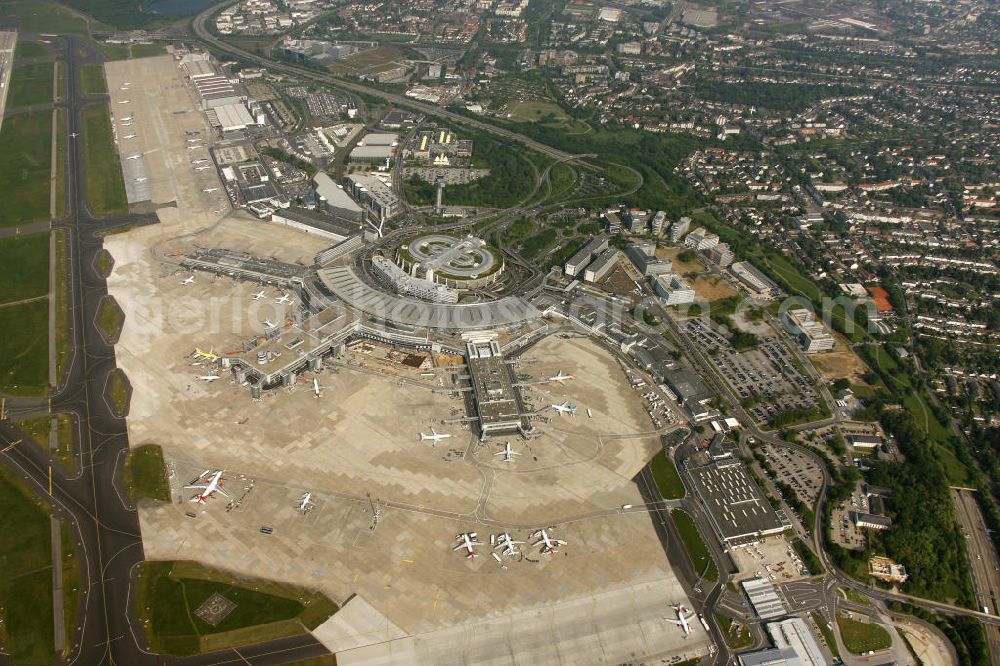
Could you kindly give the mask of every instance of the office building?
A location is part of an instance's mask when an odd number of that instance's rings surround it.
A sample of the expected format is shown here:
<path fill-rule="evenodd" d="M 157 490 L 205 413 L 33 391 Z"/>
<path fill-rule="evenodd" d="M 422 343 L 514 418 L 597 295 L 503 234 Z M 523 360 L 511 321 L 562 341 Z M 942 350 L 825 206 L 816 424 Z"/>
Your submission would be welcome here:
<path fill-rule="evenodd" d="M 783 313 L 782 320 L 789 332 L 797 338 L 806 354 L 823 352 L 833 349 L 835 343 L 834 339 L 823 324 L 816 320 L 812 312 L 804 308 L 797 308 Z"/>

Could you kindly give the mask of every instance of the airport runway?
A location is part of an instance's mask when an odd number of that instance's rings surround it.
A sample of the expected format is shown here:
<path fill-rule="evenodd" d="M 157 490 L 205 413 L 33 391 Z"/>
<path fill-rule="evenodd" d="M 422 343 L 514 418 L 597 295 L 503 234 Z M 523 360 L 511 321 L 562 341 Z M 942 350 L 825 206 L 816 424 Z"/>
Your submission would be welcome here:
<path fill-rule="evenodd" d="M 75 414 L 78 425 L 78 473 L 71 477 L 59 464 L 53 465 L 41 447 L 9 444 L 26 436 L 8 422 L 0 423 L 0 459 L 52 505 L 55 514 L 66 520 L 79 543 L 78 554 L 81 565 L 81 601 L 69 664 L 122 664 L 133 665 L 173 663 L 199 665 L 234 663 L 272 665 L 328 654 L 326 649 L 308 634 L 179 660 L 150 653 L 142 630 L 131 611 L 132 578 L 144 558 L 138 516 L 118 486 L 119 464 L 128 448 L 126 422 L 115 414 L 104 394 L 108 378 L 117 365 L 113 346 L 106 343 L 97 324 L 101 300 L 107 295 L 106 280 L 97 273 L 96 256 L 103 246 L 102 236 L 111 229 L 157 223 L 156 215 L 128 215 L 107 219 L 94 218 L 87 207 L 84 141 L 68 140 L 66 216 L 50 226 L 67 230 L 69 258 L 70 350 L 67 373 L 52 398 L 7 398 L 8 415 L 23 418 L 55 412 Z M 85 96 L 80 88 L 79 67 L 86 62 L 102 62 L 98 53 L 76 36 L 67 36 L 53 40 L 64 62 L 69 93 L 66 101 L 68 133 L 83 136 L 82 110 L 87 104 L 106 101 L 106 95 Z"/>

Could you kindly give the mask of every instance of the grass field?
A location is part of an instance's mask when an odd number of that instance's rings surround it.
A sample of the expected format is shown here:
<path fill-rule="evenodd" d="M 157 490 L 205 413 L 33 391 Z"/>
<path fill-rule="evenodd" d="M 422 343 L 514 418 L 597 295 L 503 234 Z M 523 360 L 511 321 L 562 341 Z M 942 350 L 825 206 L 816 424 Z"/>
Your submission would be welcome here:
<path fill-rule="evenodd" d="M 123 371 L 117 368 L 110 376 L 108 382 L 108 397 L 111 401 L 111 405 L 117 410 L 118 414 L 124 416 L 127 412 L 129 396 L 128 387 Z"/>
<path fill-rule="evenodd" d="M 660 493 L 664 499 L 679 499 L 685 496 L 685 488 L 674 463 L 667 455 L 665 451 L 660 451 L 652 460 L 650 464 L 653 476 Z"/>
<path fill-rule="evenodd" d="M 139 497 L 143 497 L 166 502 L 170 500 L 170 493 L 161 446 L 149 444 L 139 447 L 130 451 L 123 469 L 123 484 L 133 501 Z"/>
<path fill-rule="evenodd" d="M 555 123 L 564 123 L 570 121 L 570 118 L 559 105 L 553 102 L 533 100 L 513 102 L 508 106 L 508 111 L 512 120 L 520 122 L 534 122 L 543 121 Z"/>
<path fill-rule="evenodd" d="M 124 320 L 124 316 L 116 302 L 109 296 L 102 301 L 99 319 L 99 325 L 105 337 L 109 340 L 115 340 L 119 333 Z"/>
<path fill-rule="evenodd" d="M 19 30 L 23 33 L 87 33 L 87 22 L 57 3 L 44 0 L 4 0 L 0 5 L 0 16 L 6 17 L 15 16 L 20 20 Z"/>
<path fill-rule="evenodd" d="M 120 164 L 114 145 L 107 104 L 97 104 L 85 107 L 83 112 L 86 161 L 87 200 L 92 213 L 100 217 L 127 213 L 127 202 Z"/>
<path fill-rule="evenodd" d="M 834 634 L 821 615 L 815 611 L 809 614 L 818 627 L 827 647 L 835 658 L 840 659 L 839 651 Z"/>
<path fill-rule="evenodd" d="M 71 474 L 75 470 L 73 417 L 69 414 L 57 414 L 57 458 Z M 47 453 L 50 449 L 51 416 L 43 416 L 18 422 L 17 426 L 26 434 L 41 448 Z"/>
<path fill-rule="evenodd" d="M 716 612 L 715 617 L 718 622 L 724 638 L 727 644 L 731 649 L 736 650 L 744 649 L 752 645 L 754 640 L 747 627 L 743 624 L 735 621 L 731 618 Z"/>
<path fill-rule="evenodd" d="M 79 605 L 80 593 L 80 569 L 76 551 L 76 544 L 74 535 L 67 526 L 66 521 L 61 520 L 61 545 L 63 569 L 64 621 L 66 632 L 66 645 L 72 645 L 76 626 L 76 611 Z"/>
<path fill-rule="evenodd" d="M 80 70 L 80 83 L 83 93 L 89 95 L 105 94 L 107 90 L 104 75 L 103 65 L 96 63 L 83 64 Z"/>
<path fill-rule="evenodd" d="M 193 562 L 144 562 L 141 569 L 137 606 L 142 620 L 153 648 L 163 654 L 186 655 L 303 633 L 321 623 L 336 611 L 337 607 L 323 595 L 290 586 L 255 579 L 238 579 L 224 572 L 213 570 Z M 217 593 L 234 603 L 237 607 L 215 626 L 209 625 L 194 613 L 209 597 Z"/>
<path fill-rule="evenodd" d="M 36 41 L 19 39 L 16 46 L 15 54 L 15 58 L 19 59 L 24 58 L 45 57 L 53 55 L 53 51 L 49 45 Z"/>
<path fill-rule="evenodd" d="M 3 616 L 2 634 L 4 641 L 4 652 L 10 655 L 11 663 L 41 666 L 54 663 L 52 600 L 51 544 L 49 510 L 22 481 L 5 468 L 0 468 L 0 501 L 4 514 L 4 538 L 0 540 L 0 612 Z"/>
<path fill-rule="evenodd" d="M 49 233 L 37 233 L 28 235 L 21 235 L 0 239 L 0 304 L 41 297 L 48 293 L 49 285 Z"/>
<path fill-rule="evenodd" d="M 66 97 L 66 69 L 64 63 L 58 60 L 55 64 L 56 79 L 55 90 L 55 101 L 63 101 Z"/>
<path fill-rule="evenodd" d="M 17 114 L 5 119 L 0 134 L 0 154 L 3 158 L 0 162 L 0 189 L 4 194 L 4 205 L 0 207 L 0 227 L 18 226 L 49 219 L 49 209 L 52 117 L 50 109 Z"/>
<path fill-rule="evenodd" d="M 54 66 L 52 62 L 25 64 L 14 67 L 11 78 L 6 106 L 8 110 L 23 106 L 53 102 Z"/>
<path fill-rule="evenodd" d="M 715 563 L 705 543 L 700 535 L 692 518 L 685 512 L 681 510 L 673 510 L 670 515 L 680 535 L 681 539 L 697 573 L 708 581 L 718 581 L 718 571 Z"/>
<path fill-rule="evenodd" d="M 56 237 L 56 284 L 54 289 L 56 322 L 55 323 L 56 361 L 56 372 L 57 382 L 61 381 L 69 354 L 69 312 L 67 239 L 65 230 L 60 229 L 55 231 Z"/>
<path fill-rule="evenodd" d="M 18 395 L 45 395 L 48 390 L 48 338 L 46 334 L 48 322 L 48 304 L 46 298 L 21 304 L 0 307 L 0 330 L 5 332 L 0 341 L 0 391 Z"/>
<path fill-rule="evenodd" d="M 106 277 L 110 276 L 114 263 L 113 258 L 109 252 L 105 249 L 101 249 L 97 258 L 97 268 L 101 276 L 106 278 Z"/>
<path fill-rule="evenodd" d="M 845 648 L 853 654 L 860 654 L 870 651 L 877 651 L 885 649 L 891 646 L 892 641 L 890 636 L 884 628 L 872 622 L 861 622 L 843 615 L 838 615 L 837 622 Z"/>

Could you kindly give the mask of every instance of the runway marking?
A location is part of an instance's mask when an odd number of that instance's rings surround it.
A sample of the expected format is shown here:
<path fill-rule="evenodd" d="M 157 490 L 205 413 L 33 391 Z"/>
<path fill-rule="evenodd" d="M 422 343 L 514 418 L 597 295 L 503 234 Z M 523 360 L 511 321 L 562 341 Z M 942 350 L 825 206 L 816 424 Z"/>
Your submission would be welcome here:
<path fill-rule="evenodd" d="M 23 439 L 19 439 L 11 443 L 6 447 L 0 451 L 1 452 L 5 453 L 9 451 L 15 447 L 15 446 L 23 441 Z"/>
<path fill-rule="evenodd" d="M 441 589 L 438 589 L 435 595 L 435 597 L 433 605 L 433 610 L 436 611 L 441 593 Z"/>

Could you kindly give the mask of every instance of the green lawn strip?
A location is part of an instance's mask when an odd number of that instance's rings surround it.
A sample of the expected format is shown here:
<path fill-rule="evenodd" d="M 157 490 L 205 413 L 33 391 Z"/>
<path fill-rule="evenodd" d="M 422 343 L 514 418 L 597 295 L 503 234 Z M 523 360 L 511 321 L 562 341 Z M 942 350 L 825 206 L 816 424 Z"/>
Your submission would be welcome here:
<path fill-rule="evenodd" d="M 73 645 L 73 638 L 76 628 L 76 615 L 80 600 L 80 589 L 81 573 L 80 566 L 77 556 L 75 535 L 69 528 L 66 521 L 60 521 L 61 537 L 61 555 L 63 571 L 62 581 L 63 585 L 64 619 L 67 646 Z"/>
<path fill-rule="evenodd" d="M 839 649 L 833 631 L 822 616 L 816 612 L 812 612 L 810 615 L 817 626 L 828 648 L 835 659 L 840 659 Z"/>
<path fill-rule="evenodd" d="M 56 372 L 57 382 L 62 380 L 69 354 L 69 329 L 68 254 L 67 239 L 65 230 L 60 229 L 55 231 L 56 237 L 56 283 L 54 291 L 56 320 L 55 325 L 56 359 Z"/>
<path fill-rule="evenodd" d="M 108 340 L 114 340 L 118 334 L 124 320 L 124 316 L 117 304 L 112 298 L 105 298 L 102 303 L 99 315 L 99 324 L 102 331 Z"/>
<path fill-rule="evenodd" d="M 0 304 L 41 297 L 47 295 L 49 288 L 49 234 L 44 232 L 34 234 L 13 236 L 0 240 L 0 296 Z"/>
<path fill-rule="evenodd" d="M 130 58 L 141 58 L 162 55 L 166 54 L 166 48 L 164 44 L 160 43 L 154 43 L 150 44 L 133 44 L 130 48 Z"/>
<path fill-rule="evenodd" d="M 66 173 L 66 152 L 67 128 L 66 111 L 63 109 L 57 109 L 56 164 L 56 201 L 55 218 L 61 218 L 65 213 Z"/>
<path fill-rule="evenodd" d="M 686 550 L 691 560 L 696 573 L 709 581 L 718 581 L 718 571 L 714 561 L 692 518 L 685 512 L 681 510 L 673 510 L 670 515 L 680 535 Z"/>
<path fill-rule="evenodd" d="M 878 651 L 890 647 L 892 642 L 891 637 L 883 627 L 873 622 L 863 622 L 838 614 L 837 622 L 845 648 L 853 654 L 862 654 L 869 651 Z"/>
<path fill-rule="evenodd" d="M 66 95 L 66 69 L 64 63 L 61 61 L 56 61 L 55 64 L 56 79 L 55 88 L 55 101 L 62 101 Z"/>
<path fill-rule="evenodd" d="M 166 502 L 170 501 L 170 491 L 161 446 L 150 444 L 131 450 L 127 456 L 123 471 L 123 484 L 133 502 L 139 497 L 143 497 Z"/>
<path fill-rule="evenodd" d="M 53 55 L 53 51 L 49 45 L 36 41 L 19 39 L 16 46 L 15 55 L 15 59 L 41 57 L 45 57 Z"/>
<path fill-rule="evenodd" d="M 0 134 L 0 188 L 4 195 L 4 202 L 0 209 L 0 227 L 18 226 L 49 219 L 49 202 L 51 175 L 51 142 L 52 110 L 40 110 L 16 114 L 5 119 Z"/>
<path fill-rule="evenodd" d="M 127 202 L 120 164 L 114 145 L 111 124 L 106 103 L 86 106 L 83 112 L 86 166 L 87 197 L 89 206 L 94 215 L 101 217 L 127 213 Z"/>
<path fill-rule="evenodd" d="M 49 437 L 51 429 L 51 416 L 43 416 L 35 418 L 24 420 L 17 423 L 17 427 L 30 437 L 37 444 L 45 451 L 49 451 Z"/>
<path fill-rule="evenodd" d="M 119 369 L 114 372 L 109 376 L 108 395 L 114 407 L 119 415 L 125 415 L 128 405 L 128 400 L 129 396 L 127 383 L 124 377 L 124 373 Z"/>
<path fill-rule="evenodd" d="M 105 82 L 103 65 L 98 63 L 89 63 L 83 65 L 80 70 L 80 82 L 83 93 L 89 95 L 103 94 L 107 92 L 106 84 Z"/>
<path fill-rule="evenodd" d="M 73 473 L 76 471 L 75 440 L 75 434 L 74 419 L 71 414 L 63 413 L 57 414 L 57 443 L 56 454 L 58 459 L 63 465 L 68 472 Z"/>
<path fill-rule="evenodd" d="M 300 634 L 319 625 L 338 609 L 323 595 L 296 587 L 258 579 L 241 578 L 188 561 L 177 562 L 144 562 L 140 576 L 138 606 L 141 618 L 148 629 L 150 641 L 156 650 L 170 654 L 187 655 Z M 197 617 L 195 611 L 216 592 L 237 605 L 216 627 Z"/>
<path fill-rule="evenodd" d="M 662 449 L 652 460 L 650 465 L 653 476 L 660 493 L 664 499 L 679 499 L 685 496 L 685 488 L 674 463 Z"/>
<path fill-rule="evenodd" d="M 5 331 L 0 341 L 0 391 L 15 395 L 45 395 L 48 391 L 48 303 L 46 298 L 21 304 L 0 307 L 0 330 Z"/>
<path fill-rule="evenodd" d="M 4 536 L 0 543 L 0 629 L 5 653 L 10 655 L 11 663 L 34 665 L 54 664 L 52 601 L 51 536 L 49 509 L 19 478 L 5 468 L 0 466 L 0 502 L 4 515 Z"/>
<path fill-rule="evenodd" d="M 21 64 L 14 67 L 11 76 L 6 104 L 6 109 L 14 109 L 19 107 L 53 102 L 53 80 L 54 70 L 52 62 L 41 62 L 37 63 Z"/>
<path fill-rule="evenodd" d="M 809 571 L 810 575 L 818 575 L 823 573 L 824 569 L 819 559 L 809 546 L 800 539 L 796 538 L 792 540 L 793 547 L 805 566 Z"/>

